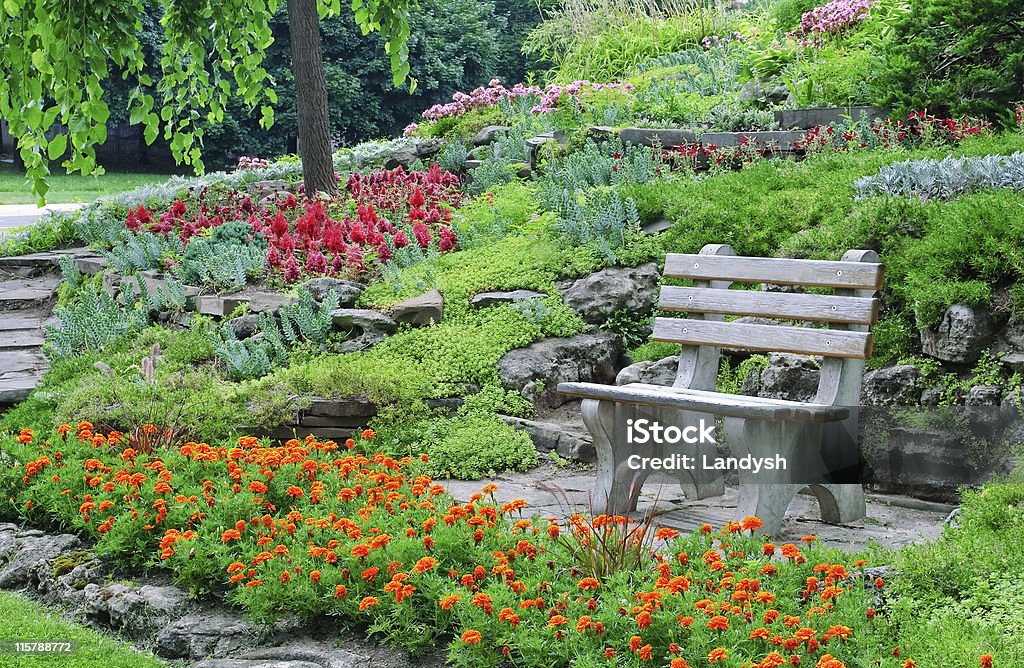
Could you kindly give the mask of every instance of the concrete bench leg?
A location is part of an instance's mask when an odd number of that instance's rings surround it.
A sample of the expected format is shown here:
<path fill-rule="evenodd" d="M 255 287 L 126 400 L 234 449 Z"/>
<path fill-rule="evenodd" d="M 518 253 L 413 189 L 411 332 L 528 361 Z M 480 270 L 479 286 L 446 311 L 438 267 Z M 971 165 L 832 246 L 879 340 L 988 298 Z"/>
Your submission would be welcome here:
<path fill-rule="evenodd" d="M 693 415 L 674 411 L 655 410 L 644 406 L 586 399 L 581 404 L 582 418 L 592 436 L 597 456 L 597 479 L 592 501 L 593 513 L 624 514 L 635 510 L 644 483 L 653 471 L 649 468 L 634 469 L 629 467 L 629 458 L 633 455 L 644 457 L 667 457 L 674 453 L 694 455 L 698 450 L 693 446 L 664 446 L 631 444 L 627 437 L 628 420 L 645 418 L 667 424 L 690 424 Z M 715 472 L 698 469 L 665 471 L 677 478 L 687 498 L 703 498 L 724 493 L 724 478 Z M 705 449 L 715 447 L 709 444 Z"/>
<path fill-rule="evenodd" d="M 726 419 L 726 438 L 730 450 L 735 457 L 775 458 L 776 453 L 786 460 L 787 469 L 763 470 L 757 473 L 741 470 L 737 519 L 751 515 L 759 517 L 765 524 L 760 532 L 775 535 L 780 532 L 788 505 L 800 490 L 809 486 L 819 501 L 823 521 L 831 523 L 850 522 L 865 516 L 865 503 L 862 489 L 858 484 L 839 485 L 826 483 L 826 468 L 820 456 L 822 427 L 818 425 L 784 422 Z"/>

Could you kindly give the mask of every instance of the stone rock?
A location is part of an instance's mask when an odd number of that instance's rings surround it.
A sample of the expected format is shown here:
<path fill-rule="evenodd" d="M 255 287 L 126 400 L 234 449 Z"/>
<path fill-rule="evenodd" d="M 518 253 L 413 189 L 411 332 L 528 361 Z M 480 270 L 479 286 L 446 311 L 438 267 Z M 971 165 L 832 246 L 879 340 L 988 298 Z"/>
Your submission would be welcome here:
<path fill-rule="evenodd" d="M 674 147 L 693 143 L 696 137 L 692 130 L 669 128 L 658 129 L 652 128 L 622 128 L 619 133 L 621 141 L 627 145 L 639 145 L 651 147 L 655 146 L 666 147 Z"/>
<path fill-rule="evenodd" d="M 307 289 L 317 301 L 323 301 L 331 291 L 338 295 L 340 307 L 345 308 L 352 307 L 365 289 L 365 285 L 357 282 L 327 277 L 321 277 L 308 280 L 302 283 L 297 287 Z"/>
<path fill-rule="evenodd" d="M 816 395 L 821 372 L 809 357 L 780 353 L 772 353 L 769 357 L 769 364 L 761 371 L 759 397 L 808 402 Z"/>
<path fill-rule="evenodd" d="M 472 297 L 470 301 L 471 306 L 477 308 L 483 308 L 500 304 L 514 303 L 519 300 L 544 299 L 547 295 L 529 290 L 520 289 L 512 291 L 499 291 L 480 293 Z"/>
<path fill-rule="evenodd" d="M 556 387 L 559 382 L 593 382 L 609 384 L 613 382 L 622 356 L 621 340 L 617 335 L 603 332 L 579 334 L 573 337 L 543 339 L 527 347 L 513 350 L 505 354 L 499 362 L 499 377 L 505 387 L 519 391 L 524 398 L 540 405 L 557 406 L 571 399 L 557 394 Z"/>
<path fill-rule="evenodd" d="M 482 128 L 474 137 L 473 142 L 475 146 L 483 146 L 491 143 L 496 140 L 498 133 L 506 132 L 510 129 L 508 126 L 498 125 L 492 125 Z"/>
<path fill-rule="evenodd" d="M 190 668 L 324 668 L 322 663 L 298 660 L 258 659 L 227 658 L 223 659 L 208 659 L 191 664 Z"/>
<path fill-rule="evenodd" d="M 246 339 L 251 337 L 256 333 L 259 323 L 259 316 L 255 314 L 248 314 L 250 315 L 239 316 L 228 321 L 232 328 L 237 339 Z"/>
<path fill-rule="evenodd" d="M 943 398 L 944 390 L 942 387 L 929 387 L 922 390 L 920 401 L 922 406 L 938 406 Z"/>
<path fill-rule="evenodd" d="M 254 182 L 248 185 L 248 190 L 251 197 L 258 200 L 281 191 L 288 191 L 290 185 L 284 180 L 277 179 L 275 180 L 269 180 Z"/>
<path fill-rule="evenodd" d="M 675 380 L 679 361 L 679 355 L 667 357 L 657 361 L 642 361 L 623 368 L 617 375 L 615 381 L 615 385 L 624 385 L 632 383 L 641 383 L 668 386 L 672 386 Z"/>
<path fill-rule="evenodd" d="M 882 406 L 907 405 L 916 405 L 920 403 L 921 393 L 919 385 L 921 374 L 919 369 L 913 365 L 896 365 L 865 374 L 863 388 L 863 403 L 867 405 Z"/>
<path fill-rule="evenodd" d="M 674 224 L 672 221 L 664 218 L 645 224 L 641 227 L 641 233 L 645 236 L 653 236 L 659 234 L 672 228 Z"/>
<path fill-rule="evenodd" d="M 964 400 L 965 406 L 998 406 L 1002 397 L 1002 391 L 1000 387 L 991 385 L 977 385 L 969 389 Z"/>
<path fill-rule="evenodd" d="M 33 577 L 36 591 L 44 601 L 67 607 L 76 607 L 82 605 L 85 589 L 92 583 L 104 581 L 109 572 L 106 563 L 87 550 L 75 550 L 69 552 L 65 552 L 51 561 L 43 561 L 38 564 Z"/>
<path fill-rule="evenodd" d="M 395 169 L 400 166 L 406 169 L 409 168 L 421 158 L 414 147 L 403 147 L 394 149 L 384 158 L 383 163 L 384 168 L 388 170 Z"/>
<path fill-rule="evenodd" d="M 82 542 L 75 536 L 69 534 L 49 535 L 35 535 L 28 532 L 22 532 L 15 535 L 15 545 L 8 560 L 0 571 L 0 589 L 16 589 L 32 585 L 33 574 L 41 564 L 49 564 L 62 554 L 78 549 Z"/>
<path fill-rule="evenodd" d="M 343 330 L 350 330 L 353 335 L 340 348 L 340 352 L 352 352 L 368 349 L 396 331 L 397 322 L 373 309 L 338 309 L 332 313 L 333 328 Z"/>
<path fill-rule="evenodd" d="M 603 324 L 614 312 L 624 309 L 636 314 L 649 313 L 655 305 L 660 278 L 657 264 L 650 263 L 637 267 L 610 267 L 573 281 L 562 281 L 556 286 L 566 304 L 590 324 Z"/>
<path fill-rule="evenodd" d="M 1002 336 L 1010 346 L 1024 351 L 1024 318 L 1015 315 L 1011 317 L 1002 333 Z"/>
<path fill-rule="evenodd" d="M 741 87 L 739 94 L 739 99 L 746 101 L 755 101 L 761 99 L 764 95 L 765 92 L 761 84 L 757 81 L 749 81 Z"/>
<path fill-rule="evenodd" d="M 437 289 L 433 289 L 423 294 L 394 305 L 392 312 L 392 319 L 399 324 L 409 324 L 413 326 L 423 326 L 441 322 L 443 316 L 444 298 Z"/>
<path fill-rule="evenodd" d="M 117 584 L 102 586 L 94 583 L 86 586 L 83 591 L 85 613 L 93 620 L 105 626 L 136 638 L 149 636 L 154 630 L 167 624 L 188 608 L 188 597 L 184 591 L 178 588 L 146 585 L 138 588 Z"/>
<path fill-rule="evenodd" d="M 417 157 L 421 159 L 430 157 L 438 153 L 444 145 L 444 141 L 435 137 L 430 139 L 416 139 L 414 146 L 414 150 Z"/>
<path fill-rule="evenodd" d="M 601 143 L 610 139 L 618 134 L 618 130 L 611 126 L 591 126 L 587 129 L 586 136 L 587 138 L 597 143 Z"/>
<path fill-rule="evenodd" d="M 989 347 L 994 336 L 990 315 L 987 309 L 958 304 L 954 304 L 946 312 L 937 330 L 921 330 L 921 344 L 924 353 L 939 360 L 956 363 L 970 363 L 978 360 L 983 350 Z"/>
<path fill-rule="evenodd" d="M 256 635 L 256 628 L 250 623 L 230 614 L 216 611 L 204 611 L 187 615 L 169 624 L 160 630 L 155 641 L 155 653 L 162 657 L 172 659 L 200 659 L 210 657 L 219 658 L 251 646 Z"/>
<path fill-rule="evenodd" d="M 568 425 L 556 422 L 533 420 L 510 416 L 501 416 L 504 421 L 514 428 L 525 431 L 530 437 L 538 451 L 545 452 L 556 451 L 559 456 L 577 461 L 588 462 L 596 462 L 596 453 L 591 436 L 583 425 Z"/>

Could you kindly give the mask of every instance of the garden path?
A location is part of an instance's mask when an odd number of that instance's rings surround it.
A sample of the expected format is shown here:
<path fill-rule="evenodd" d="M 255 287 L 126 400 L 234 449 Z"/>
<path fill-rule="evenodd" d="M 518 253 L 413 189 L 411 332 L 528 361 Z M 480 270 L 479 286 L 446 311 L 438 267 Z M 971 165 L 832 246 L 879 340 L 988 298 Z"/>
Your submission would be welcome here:
<path fill-rule="evenodd" d="M 913 543 L 934 539 L 940 535 L 953 506 L 917 500 L 907 496 L 867 494 L 867 517 L 846 525 L 831 525 L 820 521 L 816 499 L 812 496 L 801 494 L 790 505 L 779 541 L 794 542 L 807 535 L 815 535 L 826 545 L 851 552 L 860 551 L 873 544 L 895 549 Z M 588 509 L 589 495 L 594 491 L 595 475 L 593 467 L 573 464 L 555 464 L 550 461 L 528 472 L 503 474 L 487 480 L 467 481 L 448 481 L 444 483 L 453 497 L 464 502 L 490 481 L 497 485 L 496 499 L 502 503 L 517 499 L 526 500 L 530 505 L 525 514 L 536 513 L 544 517 L 563 517 L 571 512 Z M 638 509 L 641 513 L 655 506 L 658 510 L 657 524 L 689 532 L 706 523 L 718 528 L 736 517 L 737 488 L 735 484 L 727 485 L 725 495 L 701 500 L 684 499 L 676 483 L 669 478 L 652 475 L 644 489 Z"/>

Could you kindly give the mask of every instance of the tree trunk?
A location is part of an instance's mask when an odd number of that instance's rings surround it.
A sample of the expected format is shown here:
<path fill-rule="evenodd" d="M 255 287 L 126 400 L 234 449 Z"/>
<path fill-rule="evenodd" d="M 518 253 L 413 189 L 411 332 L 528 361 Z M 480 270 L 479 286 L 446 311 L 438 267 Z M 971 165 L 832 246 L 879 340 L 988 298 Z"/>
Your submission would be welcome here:
<path fill-rule="evenodd" d="M 328 106 L 317 5 L 317 0 L 287 0 L 287 6 L 293 71 L 296 87 L 299 143 L 298 152 L 302 163 L 306 195 L 312 197 L 319 191 L 336 194 L 338 190 L 334 175 Z"/>

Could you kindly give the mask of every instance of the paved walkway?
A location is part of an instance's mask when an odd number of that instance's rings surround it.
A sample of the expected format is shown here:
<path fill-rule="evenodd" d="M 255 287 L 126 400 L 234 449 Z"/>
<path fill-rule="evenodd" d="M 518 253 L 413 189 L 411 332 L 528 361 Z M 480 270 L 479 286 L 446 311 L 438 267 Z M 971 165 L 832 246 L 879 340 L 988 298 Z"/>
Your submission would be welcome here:
<path fill-rule="evenodd" d="M 866 518 L 844 525 L 831 525 L 821 522 L 817 503 L 813 495 L 799 495 L 789 506 L 779 541 L 795 542 L 805 535 L 816 534 L 825 545 L 851 552 L 863 551 L 873 542 L 892 549 L 937 538 L 952 507 L 897 495 L 868 494 Z M 473 481 L 441 481 L 455 498 L 464 502 L 490 481 L 497 485 L 496 499 L 502 503 L 523 498 L 530 504 L 523 514 L 537 513 L 543 517 L 564 516 L 574 511 L 586 511 L 594 488 L 595 472 L 593 467 L 570 464 L 563 467 L 544 462 L 540 467 L 525 473 L 504 474 L 492 479 Z M 701 500 L 690 500 L 683 497 L 677 484 L 666 477 L 652 475 L 643 490 L 638 510 L 644 511 L 655 505 L 658 513 L 656 524 L 690 532 L 706 522 L 717 528 L 736 518 L 737 490 L 736 485 L 727 485 L 725 495 Z"/>
<path fill-rule="evenodd" d="M 0 230 L 20 227 L 34 223 L 47 211 L 65 211 L 77 209 L 83 205 L 79 203 L 62 203 L 58 204 L 49 204 L 41 209 L 34 204 L 0 205 Z"/>

